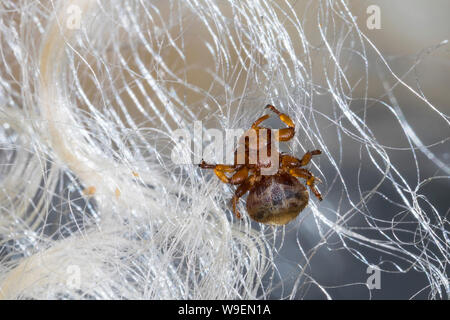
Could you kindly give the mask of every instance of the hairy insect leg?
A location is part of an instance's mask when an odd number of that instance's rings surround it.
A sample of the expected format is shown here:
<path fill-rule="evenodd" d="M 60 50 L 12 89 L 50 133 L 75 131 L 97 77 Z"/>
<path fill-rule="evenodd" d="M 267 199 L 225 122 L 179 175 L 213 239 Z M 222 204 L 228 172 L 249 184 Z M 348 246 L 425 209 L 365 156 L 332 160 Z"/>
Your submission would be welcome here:
<path fill-rule="evenodd" d="M 302 178 L 306 179 L 306 183 L 315 196 L 321 201 L 323 200 L 322 196 L 318 190 L 315 186 L 315 182 L 318 181 L 320 182 L 320 180 L 312 175 L 312 174 L 309 170 L 301 168 L 293 168 L 289 170 L 290 174 L 295 177 Z"/>
<path fill-rule="evenodd" d="M 232 184 L 240 184 L 244 182 L 248 177 L 249 170 L 248 169 L 246 166 L 242 166 L 242 168 L 240 169 L 231 177 L 230 182 Z"/>
<path fill-rule="evenodd" d="M 306 152 L 300 161 L 300 166 L 304 166 L 308 164 L 311 160 L 313 155 L 320 155 L 322 152 L 319 150 L 312 150 L 314 151 L 310 151 Z"/>
<path fill-rule="evenodd" d="M 243 165 L 235 165 L 213 164 L 208 164 L 203 161 L 198 166 L 204 169 L 213 169 L 215 173 L 220 180 L 225 183 L 236 184 L 241 184 L 248 176 L 248 168 Z M 236 172 L 229 178 L 225 173 L 231 173 Z"/>
<path fill-rule="evenodd" d="M 314 151 L 309 151 L 305 153 L 301 160 L 299 159 L 287 154 L 282 154 L 281 157 L 280 161 L 282 168 L 288 168 L 301 167 L 307 165 L 311 160 L 313 155 L 320 155 L 322 151 L 318 150 L 312 150 Z"/>
<path fill-rule="evenodd" d="M 230 179 L 226 176 L 226 172 L 230 173 L 235 171 L 237 166 L 233 165 L 215 164 L 208 164 L 204 161 L 202 159 L 202 161 L 199 165 L 200 168 L 207 169 L 213 169 L 215 173 L 220 180 L 225 183 L 230 183 Z"/>
<path fill-rule="evenodd" d="M 286 154 L 281 154 L 280 156 L 280 160 L 281 168 L 283 169 L 287 169 L 291 168 L 300 167 L 301 165 L 301 160 L 298 159 L 290 155 Z"/>
<path fill-rule="evenodd" d="M 253 129 L 259 128 L 259 124 L 264 121 L 270 117 L 270 115 L 265 115 L 261 117 L 254 122 L 251 127 Z"/>
<path fill-rule="evenodd" d="M 209 164 L 202 160 L 202 161 L 198 166 L 203 169 L 215 169 L 216 167 L 220 167 L 224 170 L 230 170 L 227 172 L 230 172 L 234 170 L 235 166 L 233 165 L 215 164 Z"/>
<path fill-rule="evenodd" d="M 288 128 L 284 128 L 279 130 L 279 135 L 278 140 L 281 141 L 288 141 L 294 137 L 295 133 L 295 125 L 290 117 L 286 114 L 282 113 L 276 109 L 273 105 L 269 104 L 265 107 L 271 110 L 276 114 L 279 116 L 280 120 L 288 126 Z"/>
<path fill-rule="evenodd" d="M 236 217 L 240 219 L 242 217 L 237 209 L 237 204 L 240 197 L 241 197 L 252 188 L 255 182 L 254 175 L 253 175 L 249 177 L 236 189 L 236 190 L 234 195 L 231 200 L 232 204 L 233 212 L 236 216 Z"/>

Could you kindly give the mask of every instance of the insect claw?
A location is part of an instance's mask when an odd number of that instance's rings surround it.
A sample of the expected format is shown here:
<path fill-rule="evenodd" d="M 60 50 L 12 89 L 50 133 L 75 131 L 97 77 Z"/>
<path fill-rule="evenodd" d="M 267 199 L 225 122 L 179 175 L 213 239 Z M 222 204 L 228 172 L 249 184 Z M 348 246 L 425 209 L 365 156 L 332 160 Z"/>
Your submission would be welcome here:
<path fill-rule="evenodd" d="M 279 115 L 281 114 L 273 105 L 267 104 L 265 108 L 267 109 L 271 109 L 275 114 Z"/>

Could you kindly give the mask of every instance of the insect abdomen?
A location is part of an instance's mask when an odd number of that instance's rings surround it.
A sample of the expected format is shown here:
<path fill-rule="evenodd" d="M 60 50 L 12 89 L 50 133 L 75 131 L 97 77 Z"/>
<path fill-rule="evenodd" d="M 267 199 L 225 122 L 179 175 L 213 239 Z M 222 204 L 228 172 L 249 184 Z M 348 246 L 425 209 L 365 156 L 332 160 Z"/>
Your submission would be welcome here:
<path fill-rule="evenodd" d="M 247 200 L 247 211 L 251 218 L 259 222 L 269 224 L 282 225 L 286 224 L 297 216 L 308 204 L 309 196 L 305 186 L 296 179 L 288 174 L 279 174 L 272 176 L 263 176 L 261 181 L 255 189 L 251 190 Z"/>

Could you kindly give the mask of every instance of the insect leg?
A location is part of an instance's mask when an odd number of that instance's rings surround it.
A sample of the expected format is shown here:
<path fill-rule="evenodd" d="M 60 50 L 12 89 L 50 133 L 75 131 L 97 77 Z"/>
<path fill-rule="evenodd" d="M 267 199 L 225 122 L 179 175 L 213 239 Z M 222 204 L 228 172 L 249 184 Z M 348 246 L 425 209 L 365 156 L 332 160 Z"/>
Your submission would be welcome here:
<path fill-rule="evenodd" d="M 230 173 L 235 171 L 237 167 L 236 165 L 213 164 L 208 164 L 204 161 L 202 159 L 202 161 L 199 165 L 200 168 L 207 169 L 214 169 L 214 171 L 217 176 L 222 182 L 226 183 L 230 183 L 230 178 L 227 177 L 225 173 L 227 172 Z"/>
<path fill-rule="evenodd" d="M 271 109 L 273 112 L 279 116 L 280 120 L 288 126 L 288 128 L 284 128 L 279 130 L 279 141 L 288 141 L 294 137 L 295 133 L 295 125 L 290 117 L 286 114 L 282 113 L 275 108 L 274 106 L 269 104 L 265 107 Z"/>
<path fill-rule="evenodd" d="M 230 182 L 232 184 L 240 184 L 244 182 L 247 179 L 248 175 L 248 168 L 245 166 L 244 166 L 239 170 L 231 177 Z"/>
<path fill-rule="evenodd" d="M 253 175 L 252 175 L 246 179 L 236 190 L 234 195 L 232 198 L 231 203 L 232 201 L 233 212 L 236 216 L 236 217 L 240 219 L 242 217 L 237 209 L 237 204 L 240 197 L 241 197 L 253 187 L 255 179 L 254 180 L 255 176 Z"/>
<path fill-rule="evenodd" d="M 320 180 L 312 175 L 310 171 L 302 168 L 293 168 L 289 170 L 290 174 L 295 177 L 302 178 L 306 179 L 306 183 L 309 187 L 310 189 L 319 200 L 322 201 L 322 196 L 318 190 L 315 186 L 315 182 L 318 181 L 320 182 Z"/>
<path fill-rule="evenodd" d="M 292 156 L 286 154 L 282 154 L 281 157 L 280 162 L 283 168 L 288 168 L 301 167 L 307 165 L 311 160 L 313 155 L 320 155 L 322 151 L 318 150 L 312 150 L 314 151 L 309 151 L 305 153 L 302 159 L 298 159 Z"/>
<path fill-rule="evenodd" d="M 310 151 L 306 152 L 300 161 L 300 166 L 304 166 L 308 164 L 310 161 L 312 157 L 312 156 L 316 155 L 320 155 L 321 153 L 321 151 L 319 150 L 312 150 L 314 151 Z"/>
<path fill-rule="evenodd" d="M 281 168 L 286 169 L 297 167 L 300 167 L 301 165 L 301 160 L 298 159 L 292 156 L 285 154 L 281 154 L 280 162 L 281 164 Z"/>
<path fill-rule="evenodd" d="M 251 128 L 254 129 L 258 128 L 260 123 L 264 121 L 270 117 L 270 115 L 265 115 L 263 116 L 258 119 L 252 124 Z"/>

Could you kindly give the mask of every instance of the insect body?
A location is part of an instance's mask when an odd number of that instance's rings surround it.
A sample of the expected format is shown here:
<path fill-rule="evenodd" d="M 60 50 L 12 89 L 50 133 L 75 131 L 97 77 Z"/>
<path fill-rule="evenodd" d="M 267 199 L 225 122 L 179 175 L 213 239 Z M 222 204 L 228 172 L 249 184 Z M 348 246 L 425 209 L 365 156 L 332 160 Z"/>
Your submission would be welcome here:
<path fill-rule="evenodd" d="M 240 219 L 240 214 L 237 208 L 238 199 L 249 192 L 246 205 L 249 216 L 255 221 L 267 224 L 280 225 L 286 224 L 297 217 L 300 212 L 307 206 L 309 199 L 307 188 L 296 178 L 302 178 L 306 180 L 306 184 L 318 199 L 322 201 L 322 197 L 315 185 L 316 179 L 309 170 L 302 168 L 310 162 L 312 156 L 321 154 L 320 150 L 309 151 L 300 159 L 274 150 L 277 154 L 271 155 L 271 140 L 272 130 L 260 126 L 260 123 L 269 118 L 269 115 L 264 115 L 254 122 L 249 130 L 239 142 L 245 147 L 244 159 L 243 163 L 239 163 L 237 149 L 235 152 L 234 165 L 216 164 L 208 164 L 203 161 L 199 166 L 204 169 L 212 169 L 222 182 L 239 185 L 232 199 L 233 212 Z M 289 127 L 278 130 L 277 141 L 289 141 L 295 134 L 295 125 L 289 116 L 280 112 L 273 105 L 266 105 Z M 263 175 L 260 170 L 271 166 L 272 156 L 278 157 L 278 166 L 273 175 Z M 256 143 L 251 143 L 250 138 L 245 138 L 251 130 L 255 131 Z M 261 146 L 267 147 L 269 157 L 262 157 Z M 263 128 L 267 132 L 266 136 L 258 134 Z M 252 151 L 256 158 L 252 161 Z"/>

